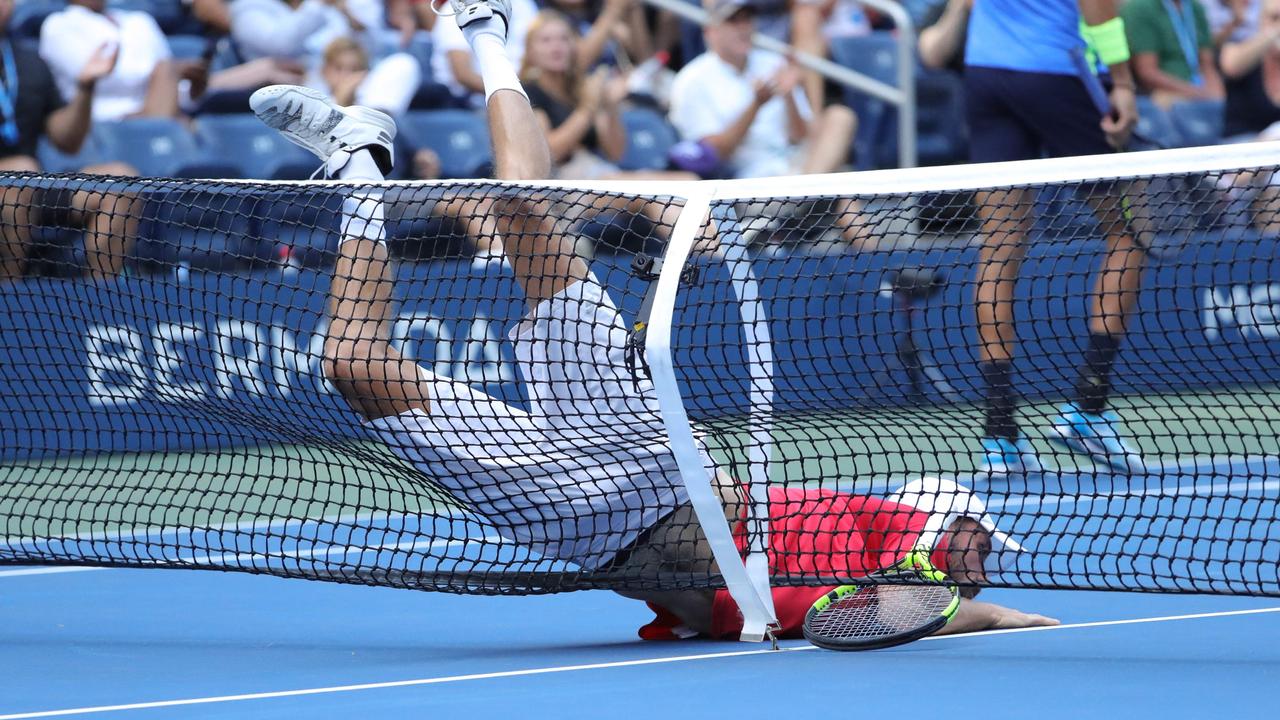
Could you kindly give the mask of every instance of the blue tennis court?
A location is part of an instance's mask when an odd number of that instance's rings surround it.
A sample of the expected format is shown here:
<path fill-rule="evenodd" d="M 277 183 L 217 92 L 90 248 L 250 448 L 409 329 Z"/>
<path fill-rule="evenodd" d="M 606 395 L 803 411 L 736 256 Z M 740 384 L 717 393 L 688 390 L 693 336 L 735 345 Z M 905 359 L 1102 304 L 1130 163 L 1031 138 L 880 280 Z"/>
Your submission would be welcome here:
<path fill-rule="evenodd" d="M 88 714 L 192 718 L 450 716 L 619 717 L 771 716 L 790 712 L 902 711 L 903 701 L 928 691 L 939 710 L 995 717 L 1046 717 L 1259 715 L 1267 711 L 1280 668 L 1280 649 L 1267 640 L 1280 630 L 1280 598 L 988 589 L 983 599 L 1058 617 L 1061 627 L 932 639 L 885 651 L 849 655 L 817 650 L 802 641 L 784 641 L 779 653 L 757 645 L 709 641 L 643 643 L 634 631 L 651 617 L 643 605 L 603 591 L 517 598 L 460 596 L 287 580 L 249 574 L 61 567 L 0 570 L 0 657 L 0 719 Z M 1157 475 L 1122 477 L 1093 472 L 1047 474 L 1016 496 L 992 484 L 990 508 L 1029 549 L 992 579 L 1017 582 L 1020 573 L 1087 575 L 1093 568 L 1064 554 L 1034 552 L 1041 539 L 1069 534 L 1084 543 L 1125 530 L 1133 538 L 1102 556 L 1094 545 L 1087 562 L 1112 562 L 1107 576 L 1159 579 L 1159 568 L 1143 565 L 1143 553 L 1177 544 L 1180 577 L 1252 583 L 1274 592 L 1278 560 L 1271 524 L 1247 519 L 1276 517 L 1280 456 L 1183 458 Z M 230 564 L 305 562 L 337 540 L 381 548 L 355 551 L 350 561 L 413 570 L 436 568 L 445 556 L 465 562 L 475 546 L 536 568 L 539 561 L 503 545 L 459 543 L 450 549 L 399 544 L 400 532 L 418 530 L 417 520 L 391 515 L 280 528 L 278 545 L 254 547 L 235 527 L 193 538 Z M 156 553 L 161 537 L 122 536 L 79 540 Z M 465 519 L 438 517 L 429 522 L 466 523 Z"/>

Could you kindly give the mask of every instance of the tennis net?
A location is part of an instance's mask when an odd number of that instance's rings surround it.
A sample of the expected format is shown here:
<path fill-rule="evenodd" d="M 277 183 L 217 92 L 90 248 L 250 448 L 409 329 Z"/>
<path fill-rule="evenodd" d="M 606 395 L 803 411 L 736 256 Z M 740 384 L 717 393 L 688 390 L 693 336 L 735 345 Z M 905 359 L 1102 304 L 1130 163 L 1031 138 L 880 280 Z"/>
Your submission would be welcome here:
<path fill-rule="evenodd" d="M 390 183 L 381 186 L 158 180 L 11 174 L 0 177 L 7 273 L 27 275 L 0 285 L 0 563 L 53 563 L 212 569 L 467 593 L 540 593 L 592 588 L 708 587 L 739 583 L 834 584 L 875 566 L 916 530 L 892 537 L 902 505 L 859 505 L 848 498 L 883 500 L 927 476 L 970 489 L 1011 543 L 996 543 L 986 585 L 1280 595 L 1280 184 L 1279 146 L 1257 146 L 750 182 L 517 186 L 492 182 Z M 1088 453 L 1091 431 L 1117 430 L 1129 450 Z M 391 255 L 385 273 L 355 248 L 380 238 Z M 399 356 L 420 364 L 416 381 L 380 374 Z M 690 538 L 701 515 L 720 568 Z M 925 483 L 924 500 L 946 483 Z"/>

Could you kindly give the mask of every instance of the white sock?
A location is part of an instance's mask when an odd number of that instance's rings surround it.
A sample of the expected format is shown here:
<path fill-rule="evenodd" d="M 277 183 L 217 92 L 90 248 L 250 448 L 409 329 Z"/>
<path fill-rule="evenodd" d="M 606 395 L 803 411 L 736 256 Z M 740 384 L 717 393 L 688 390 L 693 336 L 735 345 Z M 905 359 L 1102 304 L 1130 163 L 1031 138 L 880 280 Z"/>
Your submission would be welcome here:
<path fill-rule="evenodd" d="M 515 69 L 507 55 L 505 45 L 502 39 L 491 32 L 478 32 L 468 36 L 485 89 L 486 102 L 498 90 L 512 90 L 527 97 Z M 470 26 L 463 30 L 471 30 Z"/>
<path fill-rule="evenodd" d="M 372 240 L 381 243 L 385 241 L 383 191 L 380 187 L 355 189 L 350 196 L 344 199 L 340 243 L 360 239 Z M 363 181 L 382 182 L 384 178 L 369 150 L 362 149 L 351 153 L 346 162 L 338 171 L 339 180 L 354 182 Z"/>
<path fill-rule="evenodd" d="M 330 172 L 335 174 L 340 179 L 346 181 L 364 181 L 383 182 L 385 178 L 372 155 L 367 149 L 360 149 L 348 154 L 344 162 L 337 168 L 330 167 Z M 331 159 L 331 163 L 337 156 Z"/>

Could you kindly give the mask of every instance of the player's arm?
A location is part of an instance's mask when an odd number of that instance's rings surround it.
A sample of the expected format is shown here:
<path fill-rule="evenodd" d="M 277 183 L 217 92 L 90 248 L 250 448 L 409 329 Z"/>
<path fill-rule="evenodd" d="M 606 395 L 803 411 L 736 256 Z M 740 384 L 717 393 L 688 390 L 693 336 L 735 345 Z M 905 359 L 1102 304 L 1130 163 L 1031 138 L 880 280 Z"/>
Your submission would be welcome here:
<path fill-rule="evenodd" d="M 507 29 L 503 18 L 510 15 L 510 4 L 505 0 L 452 0 L 458 25 L 472 48 L 485 88 L 488 120 L 497 179 L 511 181 L 548 180 L 551 170 L 550 150 L 545 135 L 505 49 Z M 532 308 L 574 282 L 588 276 L 587 265 L 574 254 L 573 240 L 565 233 L 558 232 L 548 203 L 538 197 L 539 192 L 520 189 L 507 189 L 494 203 L 497 227 L 507 259 Z"/>
<path fill-rule="evenodd" d="M 1123 22 L 1117 15 L 1117 0 L 1078 0 L 1081 14 L 1090 43 L 1102 62 L 1108 66 L 1113 85 L 1109 96 L 1112 112 L 1102 118 L 1101 126 L 1112 146 L 1119 149 L 1127 146 L 1129 136 L 1138 119 L 1136 99 L 1136 87 L 1129 63 L 1130 49 Z"/>
<path fill-rule="evenodd" d="M 999 629 L 1006 629 L 1060 625 L 1060 620 L 1037 614 L 1025 613 L 1020 611 L 991 603 L 973 600 L 961 600 L 960 606 L 950 622 L 934 635 L 948 635 Z"/>

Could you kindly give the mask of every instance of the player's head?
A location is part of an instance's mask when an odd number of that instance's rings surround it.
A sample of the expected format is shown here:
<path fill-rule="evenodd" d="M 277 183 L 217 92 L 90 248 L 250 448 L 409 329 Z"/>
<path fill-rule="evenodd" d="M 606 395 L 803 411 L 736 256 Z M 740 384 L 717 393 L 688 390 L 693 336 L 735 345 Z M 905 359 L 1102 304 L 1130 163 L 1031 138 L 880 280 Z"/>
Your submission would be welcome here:
<path fill-rule="evenodd" d="M 923 477 L 908 483 L 896 493 L 890 496 L 889 500 L 916 508 L 930 515 L 917 541 L 920 545 L 934 549 L 931 558 L 935 565 L 946 568 L 949 577 L 961 585 L 961 595 L 970 598 L 978 594 L 978 585 L 987 581 L 985 564 L 996 544 L 1015 552 L 1023 549 L 1017 542 L 996 527 L 983 502 L 968 489 L 951 480 L 933 477 Z"/>
<path fill-rule="evenodd" d="M 567 16 L 556 10 L 541 10 L 530 24 L 525 40 L 525 50 L 519 74 L 523 82 L 536 82 L 542 75 L 560 75 L 566 77 L 574 90 L 578 79 L 578 70 L 576 66 L 576 50 L 578 42 L 578 34 Z"/>
<path fill-rule="evenodd" d="M 959 591 L 962 597 L 971 599 L 976 596 L 987 579 L 985 564 L 992 551 L 991 533 L 976 519 L 965 516 L 956 518 L 940 536 L 932 554 L 932 561 L 937 565 L 946 566 L 948 577 L 960 585 Z"/>
<path fill-rule="evenodd" d="M 8 23 L 11 17 L 14 5 L 14 0 L 0 0 L 0 38 L 7 34 Z"/>
<path fill-rule="evenodd" d="M 99 13 L 105 12 L 106 0 L 70 0 L 68 4 L 83 6 L 90 10 Z"/>
<path fill-rule="evenodd" d="M 704 0 L 704 7 L 709 15 L 709 22 L 705 28 L 704 35 L 708 48 L 726 62 L 738 66 L 744 65 L 752 48 L 751 39 L 755 29 L 755 10 L 747 0 Z"/>

